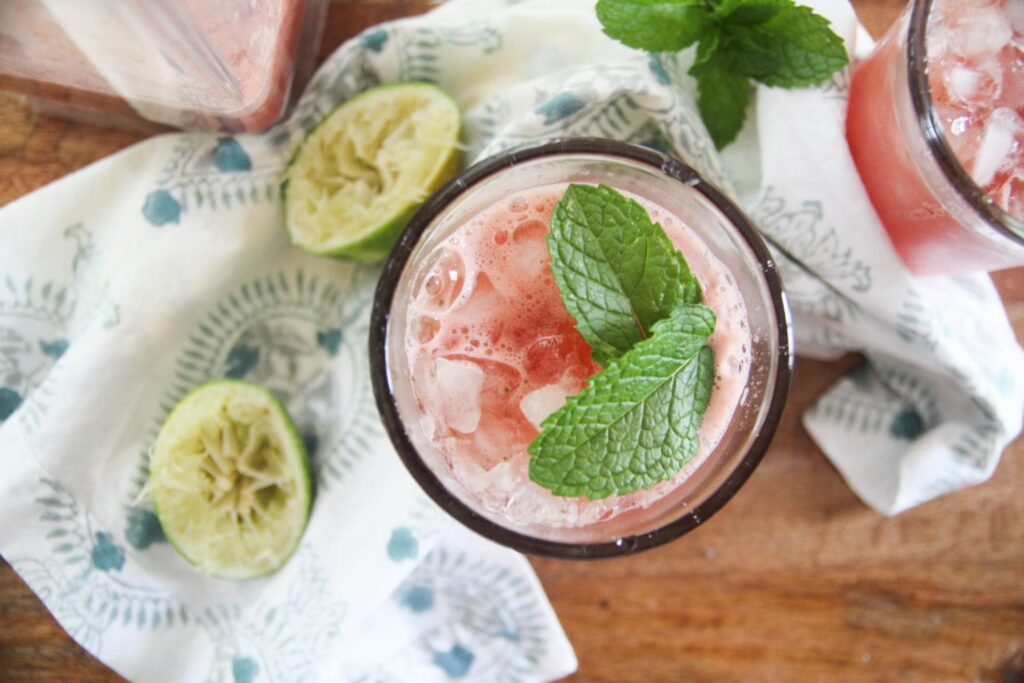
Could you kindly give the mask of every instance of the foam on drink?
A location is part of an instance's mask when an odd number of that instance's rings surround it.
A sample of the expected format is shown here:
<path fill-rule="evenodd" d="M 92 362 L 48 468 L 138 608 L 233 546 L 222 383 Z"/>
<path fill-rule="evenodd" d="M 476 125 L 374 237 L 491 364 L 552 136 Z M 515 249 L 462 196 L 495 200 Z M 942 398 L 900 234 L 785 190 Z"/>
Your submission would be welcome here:
<path fill-rule="evenodd" d="M 675 477 L 650 489 L 596 501 L 557 497 L 528 479 L 528 446 L 538 432 L 540 422 L 586 386 L 587 379 L 600 369 L 566 309 L 552 275 L 545 237 L 552 209 L 565 192 L 565 183 L 520 191 L 471 218 L 434 249 L 414 276 L 405 343 L 422 430 L 441 455 L 446 467 L 483 508 L 517 523 L 574 528 L 606 520 L 626 511 L 648 506 L 677 487 L 704 461 L 720 441 L 743 394 L 750 363 L 750 337 L 744 303 L 731 275 L 681 219 L 636 196 L 684 255 L 704 290 L 704 302 L 717 313 L 716 329 L 709 342 L 716 356 L 716 383 L 702 424 L 697 454 Z"/>

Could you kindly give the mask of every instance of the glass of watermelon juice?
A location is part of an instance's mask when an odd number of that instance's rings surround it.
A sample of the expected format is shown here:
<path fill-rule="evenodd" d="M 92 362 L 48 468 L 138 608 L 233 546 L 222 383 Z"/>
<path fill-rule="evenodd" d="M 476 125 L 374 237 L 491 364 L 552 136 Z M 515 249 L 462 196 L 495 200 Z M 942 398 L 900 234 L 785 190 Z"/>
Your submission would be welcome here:
<path fill-rule="evenodd" d="M 879 42 L 871 56 L 854 68 L 847 121 L 847 139 L 863 183 L 895 247 L 912 272 L 919 274 L 951 274 L 979 270 L 995 270 L 1024 263 L 1024 0 L 914 0 Z"/>
<path fill-rule="evenodd" d="M 733 496 L 759 462 L 778 424 L 791 374 L 792 352 L 789 315 L 776 266 L 756 231 L 734 204 L 684 164 L 652 150 L 606 140 L 572 139 L 514 151 L 474 165 L 428 201 L 410 223 L 389 258 L 376 293 L 371 321 L 370 354 L 375 396 L 385 426 L 402 461 L 428 495 L 463 524 L 493 540 L 527 553 L 570 558 L 604 557 L 630 553 L 664 543 L 698 526 Z M 529 479 L 527 449 L 545 419 L 600 370 L 562 300 L 551 271 L 546 241 L 551 211 L 570 183 L 608 185 L 640 202 L 684 256 L 702 286 L 704 303 L 713 309 L 718 321 L 709 343 L 715 355 L 715 383 L 701 426 L 695 455 L 670 479 L 631 493 L 598 499 L 557 496 Z"/>

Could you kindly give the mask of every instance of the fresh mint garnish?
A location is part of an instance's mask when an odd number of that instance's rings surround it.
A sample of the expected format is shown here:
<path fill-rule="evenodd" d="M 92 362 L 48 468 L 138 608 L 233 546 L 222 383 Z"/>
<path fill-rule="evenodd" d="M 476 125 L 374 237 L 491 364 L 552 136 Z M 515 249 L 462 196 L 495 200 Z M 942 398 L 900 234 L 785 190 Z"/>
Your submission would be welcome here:
<path fill-rule="evenodd" d="M 529 446 L 531 480 L 561 496 L 586 496 L 591 499 L 624 494 L 670 479 L 696 452 L 699 428 L 710 397 L 715 372 L 713 354 L 707 342 L 715 327 L 715 312 L 701 304 L 701 287 L 686 262 L 659 224 L 653 222 L 642 205 L 609 187 L 572 184 L 554 208 L 547 238 L 552 270 L 564 302 L 602 370 L 590 378 L 588 386 L 542 423 L 542 431 Z"/>
<path fill-rule="evenodd" d="M 599 1 L 596 8 L 598 18 L 609 36 L 629 46 L 652 52 L 678 51 L 691 45 L 698 40 L 709 22 L 708 12 L 698 1 L 634 0 L 616 0 L 612 1 Z"/>
<path fill-rule="evenodd" d="M 591 378 L 588 386 L 542 423 L 542 431 L 530 445 L 529 479 L 561 496 L 584 496 L 593 499 L 625 494 L 670 479 L 694 456 L 698 443 L 698 430 L 711 394 L 715 374 L 713 354 L 706 342 L 715 327 L 715 316 L 711 309 L 701 304 L 679 304 L 670 317 L 653 325 L 652 334 Z"/>
<path fill-rule="evenodd" d="M 677 51 L 698 42 L 698 53 L 689 73 L 698 80 L 699 111 L 717 147 L 721 149 L 734 140 L 742 125 L 750 98 L 750 78 L 773 87 L 804 87 L 823 81 L 849 63 L 842 40 L 829 27 L 829 22 L 806 7 L 797 5 L 791 0 L 598 0 L 596 11 L 607 35 L 629 46 L 652 52 Z"/>
<path fill-rule="evenodd" d="M 707 129 L 717 147 L 721 148 L 734 139 L 742 128 L 751 94 L 751 90 L 747 76 L 738 72 L 733 64 L 725 60 L 718 53 L 712 53 L 706 60 L 691 67 L 690 72 L 698 80 L 698 109 Z"/>
<path fill-rule="evenodd" d="M 594 360 L 603 367 L 647 337 L 655 323 L 669 316 L 677 304 L 701 302 L 700 286 L 680 253 L 676 250 L 660 225 L 651 221 L 645 209 L 637 202 L 606 186 L 570 185 L 554 209 L 547 240 L 554 277 L 566 306 L 584 339 L 591 347 Z"/>

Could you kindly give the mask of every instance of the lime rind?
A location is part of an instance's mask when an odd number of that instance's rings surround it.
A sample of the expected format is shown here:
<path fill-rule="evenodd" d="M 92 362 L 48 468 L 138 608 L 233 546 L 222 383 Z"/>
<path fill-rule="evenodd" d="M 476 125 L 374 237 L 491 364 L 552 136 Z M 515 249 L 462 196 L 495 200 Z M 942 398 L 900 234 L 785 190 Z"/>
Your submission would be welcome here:
<path fill-rule="evenodd" d="M 148 489 L 165 536 L 177 551 L 200 570 L 214 577 L 238 580 L 251 579 L 271 573 L 282 566 L 297 548 L 309 517 L 312 494 L 311 482 L 304 444 L 283 406 L 269 391 L 251 383 L 227 380 L 205 384 L 185 396 L 166 419 L 151 455 Z"/>
<path fill-rule="evenodd" d="M 288 168 L 283 185 L 286 223 L 293 244 L 318 255 L 342 256 L 365 261 L 376 261 L 385 257 L 413 213 L 435 191 L 459 170 L 458 139 L 462 122 L 457 105 L 438 87 L 423 83 L 400 83 L 372 88 L 341 104 L 307 136 Z"/>

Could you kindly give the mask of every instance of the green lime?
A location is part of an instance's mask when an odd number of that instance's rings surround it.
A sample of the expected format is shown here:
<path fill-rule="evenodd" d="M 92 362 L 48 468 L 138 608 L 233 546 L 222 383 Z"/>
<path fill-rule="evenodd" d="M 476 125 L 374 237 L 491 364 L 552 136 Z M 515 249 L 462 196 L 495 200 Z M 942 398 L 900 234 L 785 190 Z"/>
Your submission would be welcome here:
<path fill-rule="evenodd" d="M 400 83 L 372 88 L 341 104 L 307 136 L 287 170 L 284 182 L 285 219 L 291 239 L 296 246 L 318 255 L 341 256 L 369 262 L 384 259 L 406 224 L 426 198 L 457 173 L 459 161 L 458 140 L 461 123 L 459 110 L 453 100 L 436 86 L 420 83 Z"/>
<path fill-rule="evenodd" d="M 165 420 L 150 458 L 150 473 L 147 488 L 155 504 L 156 513 L 167 538 L 183 557 L 205 573 L 221 578 L 241 580 L 258 577 L 278 569 L 295 551 L 307 522 L 311 504 L 311 484 L 305 448 L 297 430 L 280 402 L 268 390 L 250 383 L 225 380 L 202 385 L 184 397 Z"/>

